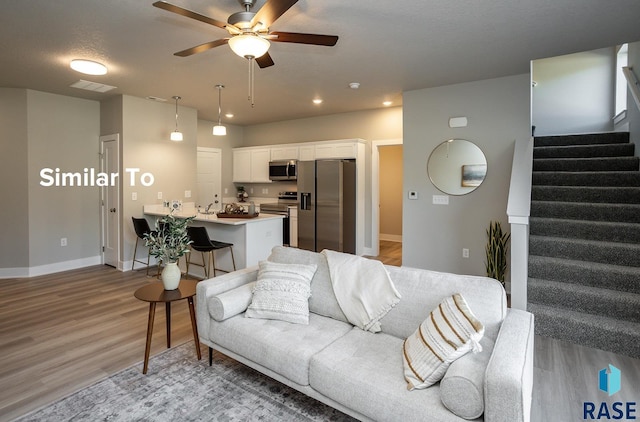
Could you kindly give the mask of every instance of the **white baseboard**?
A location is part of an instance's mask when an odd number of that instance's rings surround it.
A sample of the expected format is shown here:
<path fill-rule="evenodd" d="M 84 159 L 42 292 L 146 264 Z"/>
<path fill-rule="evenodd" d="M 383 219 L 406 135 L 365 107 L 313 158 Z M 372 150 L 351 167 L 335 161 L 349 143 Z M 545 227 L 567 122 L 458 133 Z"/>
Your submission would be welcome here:
<path fill-rule="evenodd" d="M 379 233 L 379 238 L 380 240 L 398 242 L 402 242 L 402 235 L 386 234 Z"/>
<path fill-rule="evenodd" d="M 67 261 L 31 267 L 13 268 L 0 268 L 0 279 L 7 278 L 24 278 L 50 274 L 65 271 L 101 264 L 102 260 L 101 256 L 93 256 L 95 257 L 90 257 Z"/>

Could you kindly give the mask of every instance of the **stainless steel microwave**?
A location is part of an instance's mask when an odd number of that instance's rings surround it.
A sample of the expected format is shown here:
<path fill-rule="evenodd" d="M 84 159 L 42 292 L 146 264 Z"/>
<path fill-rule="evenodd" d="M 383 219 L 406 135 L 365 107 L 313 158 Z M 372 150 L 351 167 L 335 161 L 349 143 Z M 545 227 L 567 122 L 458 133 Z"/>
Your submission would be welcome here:
<path fill-rule="evenodd" d="M 273 181 L 278 181 L 297 180 L 297 160 L 282 160 L 280 161 L 271 161 L 269 164 L 269 179 Z"/>

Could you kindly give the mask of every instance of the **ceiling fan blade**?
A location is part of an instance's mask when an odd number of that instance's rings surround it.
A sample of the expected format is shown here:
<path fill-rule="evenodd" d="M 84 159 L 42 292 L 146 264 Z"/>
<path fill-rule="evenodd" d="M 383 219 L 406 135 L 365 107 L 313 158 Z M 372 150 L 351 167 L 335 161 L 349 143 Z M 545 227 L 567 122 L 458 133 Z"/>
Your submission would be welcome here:
<path fill-rule="evenodd" d="M 228 43 L 228 38 L 223 38 L 225 39 L 220 39 L 206 43 L 184 50 L 174 53 L 175 56 L 184 57 L 190 56 L 194 54 L 200 53 L 211 49 Z"/>
<path fill-rule="evenodd" d="M 256 62 L 260 68 L 264 68 L 269 67 L 274 65 L 274 63 L 271 57 L 268 52 L 262 56 L 255 59 Z"/>
<path fill-rule="evenodd" d="M 273 39 L 269 38 L 271 41 L 296 43 L 329 46 L 334 46 L 337 42 L 339 37 L 330 35 L 308 34 L 302 33 L 280 32 L 272 32 L 268 35 L 275 35 Z"/>
<path fill-rule="evenodd" d="M 270 26 L 281 16 L 295 4 L 299 0 L 267 0 L 267 1 L 251 20 L 250 26 L 253 27 L 260 21 L 266 29 Z"/>
<path fill-rule="evenodd" d="M 206 23 L 220 28 L 226 29 L 227 23 L 219 21 L 181 7 L 168 3 L 164 1 L 157 1 L 153 3 L 153 7 L 154 6 L 170 12 Z"/>

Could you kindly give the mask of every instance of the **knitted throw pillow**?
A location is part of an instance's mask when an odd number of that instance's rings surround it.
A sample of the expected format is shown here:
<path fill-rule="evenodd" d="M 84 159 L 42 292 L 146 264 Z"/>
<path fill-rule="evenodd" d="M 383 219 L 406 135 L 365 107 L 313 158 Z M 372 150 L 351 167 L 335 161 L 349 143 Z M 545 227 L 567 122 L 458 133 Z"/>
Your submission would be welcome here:
<path fill-rule="evenodd" d="M 308 324 L 309 318 L 309 298 L 311 294 L 310 284 L 317 267 L 316 265 L 291 264 L 285 264 L 268 261 L 260 261 L 258 275 L 251 302 L 246 311 L 245 316 L 251 318 L 273 319 L 302 324 Z"/>

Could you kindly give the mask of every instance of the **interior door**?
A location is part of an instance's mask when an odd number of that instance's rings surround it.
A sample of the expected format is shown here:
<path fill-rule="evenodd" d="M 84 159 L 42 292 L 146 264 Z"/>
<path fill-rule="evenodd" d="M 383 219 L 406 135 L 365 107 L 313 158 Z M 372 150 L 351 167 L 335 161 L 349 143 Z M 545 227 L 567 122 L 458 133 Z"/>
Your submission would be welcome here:
<path fill-rule="evenodd" d="M 102 231 L 102 247 L 103 263 L 121 269 L 119 266 L 120 246 L 119 238 L 120 230 L 120 217 L 121 213 L 119 201 L 121 177 L 118 176 L 116 186 L 101 187 L 101 209 Z M 101 172 L 110 174 L 115 173 L 119 173 L 119 134 L 100 136 L 100 156 Z"/>
<path fill-rule="evenodd" d="M 222 206 L 221 185 L 221 156 L 222 154 L 220 149 L 212 148 L 198 147 L 197 150 L 197 205 L 204 207 L 213 204 L 209 211 L 220 211 Z"/>

